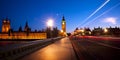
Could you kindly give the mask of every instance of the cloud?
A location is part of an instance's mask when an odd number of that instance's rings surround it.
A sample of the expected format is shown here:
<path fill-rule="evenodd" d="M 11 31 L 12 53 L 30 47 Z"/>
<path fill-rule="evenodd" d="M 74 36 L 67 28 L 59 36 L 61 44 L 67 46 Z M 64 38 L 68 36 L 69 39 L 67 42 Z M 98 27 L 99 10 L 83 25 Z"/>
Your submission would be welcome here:
<path fill-rule="evenodd" d="M 102 21 L 106 23 L 116 24 L 117 22 L 117 18 L 113 17 L 109 17 L 107 18 L 106 18 Z"/>

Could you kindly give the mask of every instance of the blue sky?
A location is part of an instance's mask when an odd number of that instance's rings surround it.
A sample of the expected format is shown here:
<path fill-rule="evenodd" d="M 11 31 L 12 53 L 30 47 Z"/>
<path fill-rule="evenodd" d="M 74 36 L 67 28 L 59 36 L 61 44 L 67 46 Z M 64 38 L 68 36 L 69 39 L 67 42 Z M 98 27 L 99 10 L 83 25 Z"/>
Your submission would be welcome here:
<path fill-rule="evenodd" d="M 108 0 L 0 0 L 0 31 L 1 29 L 1 20 L 4 18 L 8 17 L 11 21 L 11 26 L 14 30 L 18 30 L 19 26 L 23 26 L 21 27 L 24 28 L 25 22 L 28 21 L 28 23 L 32 30 L 38 29 L 37 30 L 44 28 L 46 28 L 46 21 L 51 18 L 52 19 L 54 20 L 54 26 L 57 26 L 60 30 L 61 28 L 61 20 L 63 15 L 64 15 L 67 23 L 67 32 L 71 32 L 77 27 L 89 27 L 91 28 L 100 26 L 103 27 L 116 26 L 120 26 L 120 4 L 119 6 L 120 1 L 118 0 L 111 0 L 97 12 L 90 18 L 85 22 L 84 22 L 86 18 L 92 14 L 96 9 L 100 7 L 103 3 L 107 1 Z M 93 21 L 92 20 L 98 16 L 99 16 L 100 14 L 101 16 Z M 89 22 L 92 21 L 92 23 L 87 24 L 85 23 Z M 105 12 L 106 11 L 108 12 L 102 15 L 101 15 L 101 14 Z M 116 6 L 114 5 L 119 4 Z M 113 22 L 110 21 L 112 20 Z M 112 8 L 113 7 L 115 8 Z M 110 9 L 111 8 L 113 9 Z M 108 10 L 110 11 L 107 11 Z"/>

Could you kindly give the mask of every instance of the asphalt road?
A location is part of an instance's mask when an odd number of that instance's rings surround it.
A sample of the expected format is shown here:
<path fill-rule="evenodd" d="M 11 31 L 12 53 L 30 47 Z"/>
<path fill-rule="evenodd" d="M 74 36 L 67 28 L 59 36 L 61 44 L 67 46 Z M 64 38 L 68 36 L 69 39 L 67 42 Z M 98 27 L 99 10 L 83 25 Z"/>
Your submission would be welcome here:
<path fill-rule="evenodd" d="M 73 50 L 73 48 L 69 39 L 70 38 L 64 38 L 56 42 L 41 49 L 37 51 L 25 56 L 19 60 L 76 60 L 76 56 Z"/>
<path fill-rule="evenodd" d="M 108 39 L 107 37 L 107 39 L 103 37 L 99 38 L 87 37 L 78 37 L 80 38 L 75 39 L 77 38 L 73 39 L 72 38 L 73 43 L 75 46 L 75 48 L 80 48 L 76 51 L 79 53 L 80 51 L 80 54 L 84 60 L 120 60 L 120 46 L 119 48 L 120 44 L 120 39 L 116 39 L 118 40 L 110 38 Z M 80 56 L 79 58 L 81 58 Z"/>

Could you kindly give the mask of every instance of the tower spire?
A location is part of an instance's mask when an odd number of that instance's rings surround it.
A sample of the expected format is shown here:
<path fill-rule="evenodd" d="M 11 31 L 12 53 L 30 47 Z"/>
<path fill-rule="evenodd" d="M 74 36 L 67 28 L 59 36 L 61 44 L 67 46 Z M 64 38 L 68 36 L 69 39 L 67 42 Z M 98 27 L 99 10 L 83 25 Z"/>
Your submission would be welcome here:
<path fill-rule="evenodd" d="M 28 27 L 28 22 L 26 20 L 26 24 L 25 27 Z"/>
<path fill-rule="evenodd" d="M 62 20 L 63 21 L 65 21 L 65 17 L 63 15 Z"/>
<path fill-rule="evenodd" d="M 25 26 L 24 31 L 28 31 L 29 28 L 27 20 Z"/>

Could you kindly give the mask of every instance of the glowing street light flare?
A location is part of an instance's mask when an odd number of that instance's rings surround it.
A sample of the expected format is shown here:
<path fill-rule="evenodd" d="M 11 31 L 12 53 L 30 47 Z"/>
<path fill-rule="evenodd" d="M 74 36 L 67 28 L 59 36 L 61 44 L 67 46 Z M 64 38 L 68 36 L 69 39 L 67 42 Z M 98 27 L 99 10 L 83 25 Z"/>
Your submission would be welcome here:
<path fill-rule="evenodd" d="M 52 27 L 53 25 L 53 19 L 49 19 L 47 22 L 47 26 Z"/>
<path fill-rule="evenodd" d="M 81 30 L 81 32 L 84 32 L 84 30 Z"/>
<path fill-rule="evenodd" d="M 108 31 L 108 29 L 105 28 L 104 31 L 106 34 Z"/>
<path fill-rule="evenodd" d="M 61 33 L 63 33 L 63 30 L 61 30 Z"/>
<path fill-rule="evenodd" d="M 47 24 L 47 25 L 50 29 L 50 38 L 52 38 L 52 31 L 53 23 L 53 19 L 48 19 Z"/>

